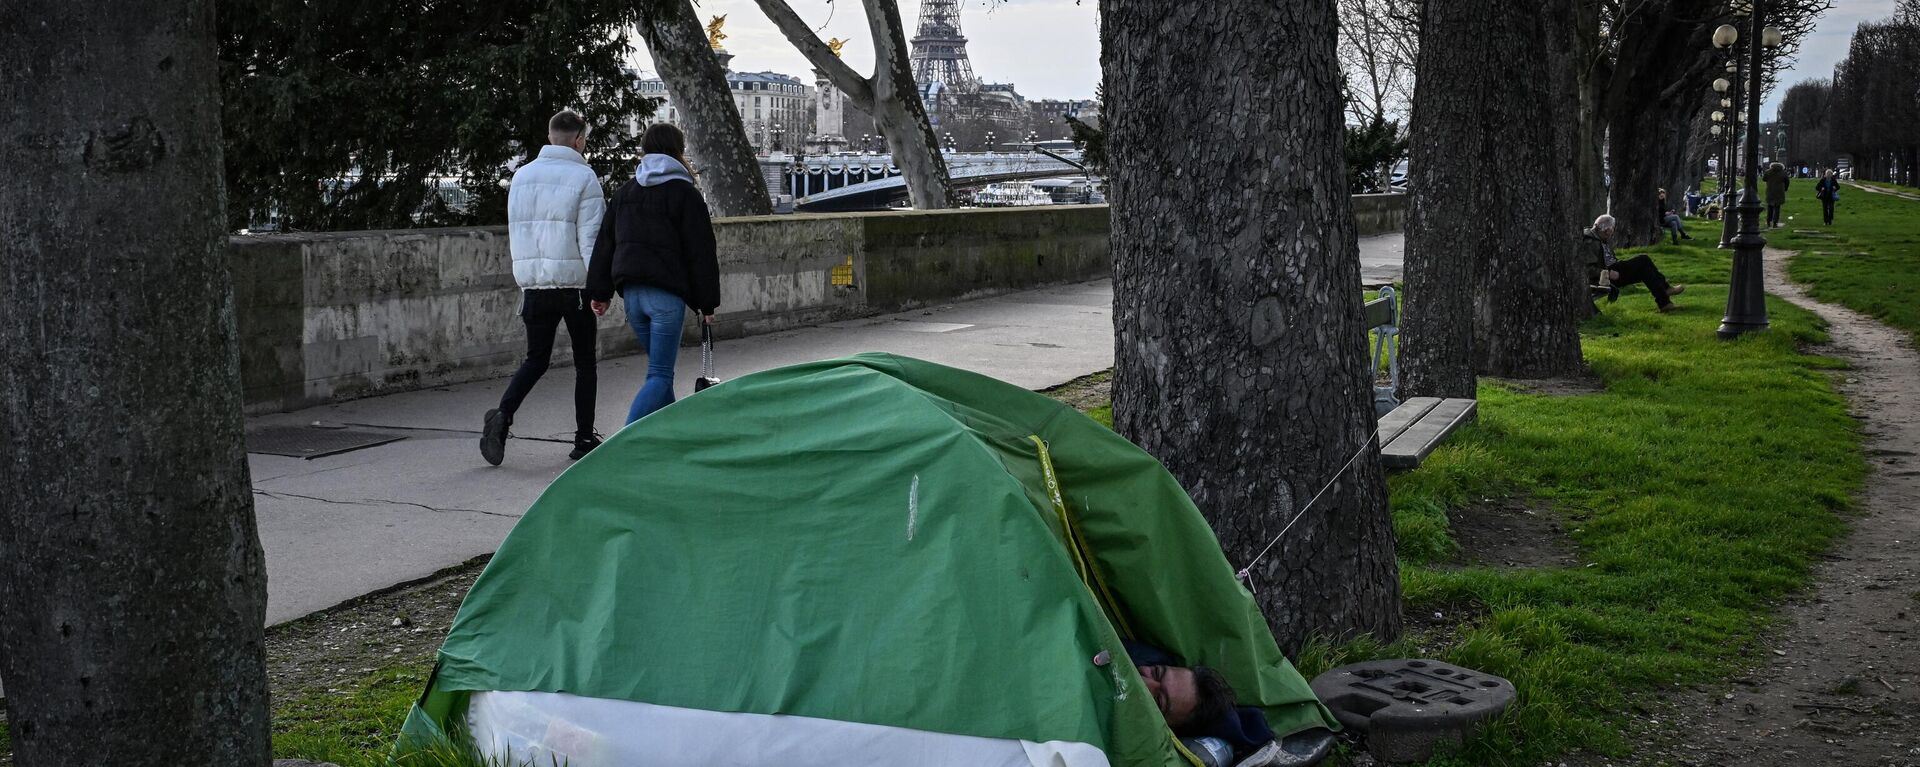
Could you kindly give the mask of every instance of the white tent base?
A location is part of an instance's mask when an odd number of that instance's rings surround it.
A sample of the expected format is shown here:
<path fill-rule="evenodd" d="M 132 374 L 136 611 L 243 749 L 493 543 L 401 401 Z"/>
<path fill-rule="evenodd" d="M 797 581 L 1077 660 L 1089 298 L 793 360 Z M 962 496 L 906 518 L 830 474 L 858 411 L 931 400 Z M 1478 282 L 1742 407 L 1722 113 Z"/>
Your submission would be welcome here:
<path fill-rule="evenodd" d="M 957 735 L 808 717 L 718 712 L 554 693 L 497 691 L 472 694 L 468 710 L 468 725 L 483 754 L 527 767 L 755 766 L 802 767 L 840 767 L 851 764 L 903 764 L 918 767 L 1110 767 L 1105 753 L 1085 743 L 1058 741 L 1044 743 Z"/>

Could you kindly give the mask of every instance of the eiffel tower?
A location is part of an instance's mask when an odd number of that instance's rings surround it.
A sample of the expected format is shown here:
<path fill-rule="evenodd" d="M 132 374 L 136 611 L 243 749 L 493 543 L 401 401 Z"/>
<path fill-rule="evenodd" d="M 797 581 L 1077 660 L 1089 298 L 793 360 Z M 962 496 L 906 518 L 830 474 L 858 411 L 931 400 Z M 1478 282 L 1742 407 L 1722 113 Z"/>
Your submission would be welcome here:
<path fill-rule="evenodd" d="M 915 81 L 923 85 L 937 82 L 955 93 L 972 93 L 978 90 L 979 82 L 973 71 L 966 50 L 966 39 L 960 29 L 960 0 L 924 0 L 921 6 L 917 33 L 911 40 L 911 54 L 912 70 Z"/>

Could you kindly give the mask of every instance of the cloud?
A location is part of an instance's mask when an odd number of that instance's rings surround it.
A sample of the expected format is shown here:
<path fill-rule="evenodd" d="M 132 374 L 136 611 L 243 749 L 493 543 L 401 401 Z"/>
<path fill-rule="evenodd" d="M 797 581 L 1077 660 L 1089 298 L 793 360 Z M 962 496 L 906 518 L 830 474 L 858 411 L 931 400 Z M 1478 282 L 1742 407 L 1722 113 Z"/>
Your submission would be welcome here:
<path fill-rule="evenodd" d="M 1822 16 L 1815 30 L 1802 44 L 1795 66 L 1782 75 L 1781 82 L 1786 87 L 1806 79 L 1831 78 L 1835 65 L 1846 58 L 1852 35 L 1861 23 L 1882 20 L 1891 15 L 1896 0 L 1837 0 L 1834 8 Z M 1775 89 L 1763 105 L 1763 120 L 1772 120 L 1784 95 L 1783 87 Z"/>

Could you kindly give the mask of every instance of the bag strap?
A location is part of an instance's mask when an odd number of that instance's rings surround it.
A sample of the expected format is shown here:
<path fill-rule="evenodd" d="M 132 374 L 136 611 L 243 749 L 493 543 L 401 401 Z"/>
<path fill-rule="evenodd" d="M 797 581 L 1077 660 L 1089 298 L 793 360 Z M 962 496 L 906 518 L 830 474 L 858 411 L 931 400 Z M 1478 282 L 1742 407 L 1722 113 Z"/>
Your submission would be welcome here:
<path fill-rule="evenodd" d="M 703 315 L 699 321 L 701 329 L 702 373 L 701 377 L 711 379 L 715 377 L 713 357 L 713 339 L 711 325 Z"/>

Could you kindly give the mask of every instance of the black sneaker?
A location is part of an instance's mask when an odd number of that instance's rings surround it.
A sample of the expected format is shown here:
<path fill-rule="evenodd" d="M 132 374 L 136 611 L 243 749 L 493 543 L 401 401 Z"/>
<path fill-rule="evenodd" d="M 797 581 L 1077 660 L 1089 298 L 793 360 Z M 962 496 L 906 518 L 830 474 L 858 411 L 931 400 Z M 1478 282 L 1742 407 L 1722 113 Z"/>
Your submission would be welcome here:
<path fill-rule="evenodd" d="M 574 441 L 574 447 L 568 456 L 572 460 L 579 460 L 603 443 L 597 434 L 588 434 L 586 435 L 577 435 Z"/>
<path fill-rule="evenodd" d="M 480 441 L 480 450 L 484 459 L 491 465 L 500 465 L 504 457 L 504 449 L 511 423 L 511 417 L 499 409 L 491 409 L 485 415 L 483 431 Z"/>

